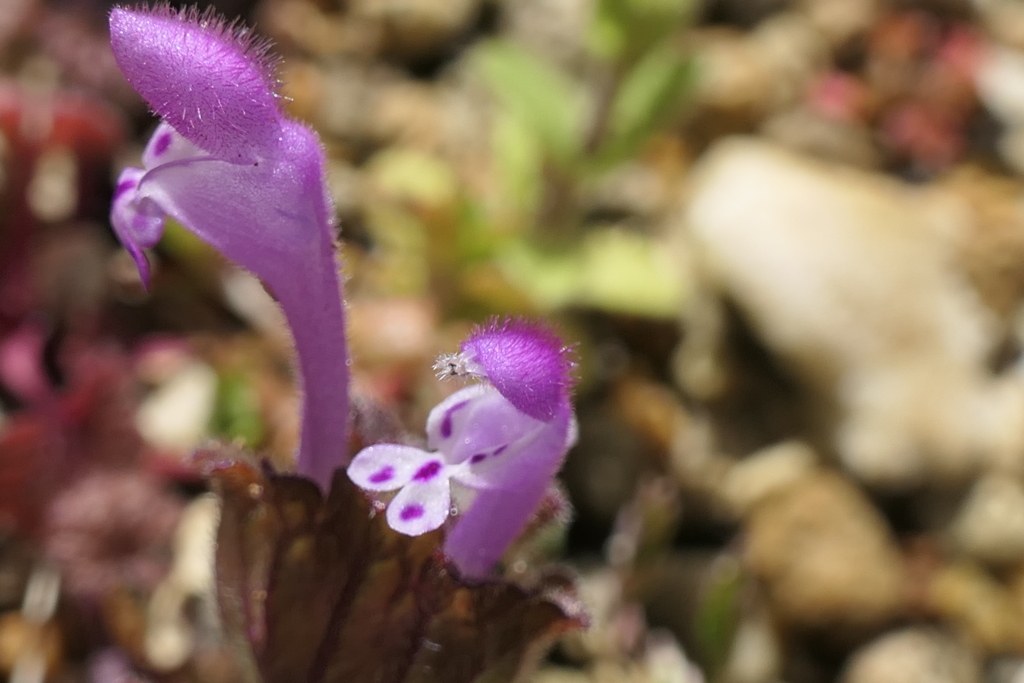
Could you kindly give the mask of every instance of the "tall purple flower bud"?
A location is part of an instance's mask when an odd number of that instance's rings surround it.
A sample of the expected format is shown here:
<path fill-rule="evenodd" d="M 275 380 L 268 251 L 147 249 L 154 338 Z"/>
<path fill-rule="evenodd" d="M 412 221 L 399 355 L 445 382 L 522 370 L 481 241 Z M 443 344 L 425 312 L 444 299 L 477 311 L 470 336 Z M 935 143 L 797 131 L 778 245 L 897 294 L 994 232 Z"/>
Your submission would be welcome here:
<path fill-rule="evenodd" d="M 449 516 L 454 498 L 461 510 L 446 540 L 444 550 L 466 576 L 479 577 L 487 575 L 533 516 L 577 435 L 570 393 L 573 365 L 569 351 L 557 336 L 543 327 L 511 319 L 478 328 L 463 343 L 460 353 L 440 358 L 437 367 L 440 375 L 470 375 L 483 380 L 452 394 L 431 411 L 426 424 L 429 451 L 393 444 L 379 444 L 360 451 L 347 469 L 349 476 L 358 486 L 371 491 L 398 491 L 388 506 L 386 517 L 390 526 L 403 534 L 418 535 L 442 526 Z"/>
<path fill-rule="evenodd" d="M 162 120 L 143 153 L 143 168 L 125 168 L 116 187 L 111 219 L 119 239 L 132 255 L 147 286 L 150 271 L 142 250 L 156 244 L 162 234 L 165 217 L 172 217 L 231 260 L 259 276 L 280 303 L 292 329 L 305 397 L 301 441 L 297 469 L 326 488 L 336 465 L 344 461 L 348 424 L 348 373 L 344 315 L 334 244 L 333 211 L 325 190 L 323 153 L 315 132 L 283 115 L 275 91 L 276 77 L 264 43 L 256 41 L 247 30 L 211 15 L 158 7 L 154 9 L 114 9 L 110 16 L 111 42 L 118 65 L 133 86 Z"/>

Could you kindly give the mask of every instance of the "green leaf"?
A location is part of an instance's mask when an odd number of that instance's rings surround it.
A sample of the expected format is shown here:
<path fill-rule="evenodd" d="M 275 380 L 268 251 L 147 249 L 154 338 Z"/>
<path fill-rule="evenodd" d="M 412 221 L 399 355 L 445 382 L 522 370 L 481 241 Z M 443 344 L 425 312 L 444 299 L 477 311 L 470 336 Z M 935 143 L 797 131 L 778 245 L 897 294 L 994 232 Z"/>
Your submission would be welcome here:
<path fill-rule="evenodd" d="M 599 159 L 605 163 L 612 163 L 623 160 L 633 155 L 646 140 L 677 111 L 692 82 L 693 71 L 692 60 L 681 56 L 671 46 L 665 46 L 649 53 L 626 75 L 612 105 L 607 141 L 598 154 Z"/>
<path fill-rule="evenodd" d="M 588 34 L 588 45 L 595 56 L 628 66 L 661 43 L 686 20 L 692 5 L 691 0 L 598 0 Z"/>
<path fill-rule="evenodd" d="M 492 134 L 492 142 L 495 162 L 500 182 L 501 205 L 524 215 L 532 213 L 539 203 L 542 192 L 543 154 L 538 137 L 517 117 L 512 116 L 507 112 L 502 112 L 495 119 Z"/>
<path fill-rule="evenodd" d="M 245 372 L 229 372 L 219 378 L 215 408 L 211 421 L 210 430 L 212 435 L 230 440 L 239 439 L 247 446 L 254 447 L 262 441 L 264 434 L 264 425 L 260 414 L 258 397 Z"/>
<path fill-rule="evenodd" d="M 738 625 L 741 607 L 740 602 L 744 580 L 744 576 L 738 562 L 733 557 L 721 557 L 714 564 L 706 586 L 700 597 L 697 612 L 695 616 L 695 635 L 710 669 L 714 672 L 720 671 L 728 657 Z"/>
<path fill-rule="evenodd" d="M 602 310 L 670 319 L 678 315 L 683 303 L 684 284 L 679 269 L 667 254 L 664 246 L 642 235 L 615 229 L 603 229 L 587 234 L 578 250 L 564 253 L 551 253 L 523 243 L 501 255 L 501 265 L 509 279 L 541 308 L 554 309 L 572 305 L 591 307 Z"/>
<path fill-rule="evenodd" d="M 629 16 L 625 9 L 623 0 L 599 0 L 595 9 L 595 13 L 587 32 L 587 43 L 590 50 L 596 57 L 610 61 L 616 60 L 624 53 L 629 42 Z"/>
<path fill-rule="evenodd" d="M 537 136 L 552 159 L 564 166 L 572 165 L 581 147 L 583 108 L 582 89 L 566 75 L 520 46 L 506 40 L 494 40 L 482 45 L 476 52 L 475 63 L 479 72 L 507 112 L 518 118 Z"/>

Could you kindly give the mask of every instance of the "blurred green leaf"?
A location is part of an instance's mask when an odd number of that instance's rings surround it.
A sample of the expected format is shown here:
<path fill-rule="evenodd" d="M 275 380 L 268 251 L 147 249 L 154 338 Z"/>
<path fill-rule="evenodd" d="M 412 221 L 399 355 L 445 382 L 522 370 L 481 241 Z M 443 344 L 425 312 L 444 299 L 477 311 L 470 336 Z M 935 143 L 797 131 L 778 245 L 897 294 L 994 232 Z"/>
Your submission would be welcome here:
<path fill-rule="evenodd" d="M 430 207 L 454 205 L 459 193 L 459 182 L 451 165 L 440 157 L 409 148 L 391 147 L 376 154 L 366 165 L 366 173 L 369 185 L 384 196 L 395 201 Z"/>
<path fill-rule="evenodd" d="M 612 61 L 618 61 L 628 66 L 658 45 L 685 21 L 692 5 L 691 0 L 599 0 L 589 29 L 588 44 L 595 56 Z"/>
<path fill-rule="evenodd" d="M 498 198 L 503 208 L 512 210 L 524 215 L 530 214 L 538 206 L 542 192 L 543 151 L 537 136 L 533 134 L 519 118 L 503 111 L 496 118 L 492 134 L 494 154 L 499 176 L 501 198 Z"/>
<path fill-rule="evenodd" d="M 645 141 L 678 110 L 692 82 L 693 69 L 691 60 L 678 54 L 676 50 L 666 45 L 647 54 L 625 77 L 613 103 L 606 142 L 598 153 L 598 158 L 605 163 L 614 163 L 625 159 L 635 154 Z"/>
<path fill-rule="evenodd" d="M 603 310 L 655 317 L 672 318 L 679 314 L 683 301 L 683 284 L 680 273 L 663 246 L 645 236 L 616 229 L 606 229 L 589 232 L 577 250 L 561 253 L 549 253 L 523 242 L 503 254 L 501 264 L 509 279 L 541 308 L 554 309 L 572 305 L 587 306 Z"/>
<path fill-rule="evenodd" d="M 247 447 L 256 447 L 264 438 L 264 427 L 257 394 L 246 373 L 240 372 L 229 372 L 220 376 L 218 386 L 214 413 L 211 418 L 210 431 L 212 435 L 230 440 L 239 439 Z"/>
<path fill-rule="evenodd" d="M 476 66 L 506 111 L 518 118 L 535 133 L 552 159 L 563 166 L 570 166 L 578 156 L 581 144 L 583 109 L 582 89 L 563 73 L 520 46 L 508 41 L 494 40 L 481 46 L 476 53 Z"/>
<path fill-rule="evenodd" d="M 629 42 L 628 30 L 629 26 L 629 17 L 622 0 L 600 0 L 595 7 L 595 12 L 588 31 L 587 37 L 588 47 L 596 57 L 610 61 L 616 60 L 624 53 Z"/>
<path fill-rule="evenodd" d="M 738 625 L 741 608 L 740 602 L 744 577 L 739 564 L 734 557 L 721 557 L 713 566 L 704 591 L 701 595 L 695 619 L 695 634 L 707 663 L 712 672 L 720 671 L 728 657 Z"/>

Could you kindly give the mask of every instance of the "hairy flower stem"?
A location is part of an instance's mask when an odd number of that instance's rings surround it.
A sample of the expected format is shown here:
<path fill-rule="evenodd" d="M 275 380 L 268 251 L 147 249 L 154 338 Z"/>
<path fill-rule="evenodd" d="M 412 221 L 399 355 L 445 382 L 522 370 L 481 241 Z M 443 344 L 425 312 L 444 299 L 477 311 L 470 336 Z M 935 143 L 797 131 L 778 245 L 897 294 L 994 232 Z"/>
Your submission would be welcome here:
<path fill-rule="evenodd" d="M 309 477 L 318 483 L 323 491 L 329 491 L 334 470 L 348 464 L 349 370 L 344 308 L 333 250 L 324 249 L 317 264 L 309 264 L 310 269 L 318 270 L 314 292 L 301 285 L 314 283 L 294 280 L 274 291 L 283 309 L 292 332 L 298 360 L 303 396 L 302 432 L 296 467 L 298 473 Z"/>

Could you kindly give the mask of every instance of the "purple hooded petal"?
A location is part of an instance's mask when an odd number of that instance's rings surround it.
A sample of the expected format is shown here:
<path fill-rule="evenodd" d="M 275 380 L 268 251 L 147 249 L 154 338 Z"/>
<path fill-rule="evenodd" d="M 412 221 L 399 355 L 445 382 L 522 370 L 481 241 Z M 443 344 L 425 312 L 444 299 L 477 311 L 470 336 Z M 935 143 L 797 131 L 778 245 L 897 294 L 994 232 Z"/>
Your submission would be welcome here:
<path fill-rule="evenodd" d="M 462 389 L 446 399 L 432 410 L 427 421 L 428 446 L 442 453 L 447 463 L 453 465 L 469 461 L 479 462 L 480 458 L 475 456 L 491 454 L 500 449 L 507 449 L 511 443 L 525 438 L 544 427 L 545 423 L 534 419 L 519 411 L 493 387 L 487 384 L 479 384 Z"/>
<path fill-rule="evenodd" d="M 537 422 L 538 427 L 504 446 L 494 449 L 482 450 L 465 461 L 464 465 L 453 472 L 453 479 L 466 486 L 476 489 L 513 488 L 541 476 L 551 479 L 558 471 L 566 454 L 576 440 L 575 420 L 570 411 L 568 424 L 565 419 L 565 413 L 561 411 L 556 417 L 547 423 Z"/>
<path fill-rule="evenodd" d="M 467 511 L 461 515 L 445 540 L 444 551 L 466 578 L 485 578 L 501 560 L 509 546 L 519 537 L 538 508 L 552 479 L 536 478 L 524 482 L 514 489 L 485 489 L 478 492 Z"/>
<path fill-rule="evenodd" d="M 292 124 L 288 129 L 293 154 L 278 162 L 253 165 L 236 165 L 208 155 L 168 161 L 149 170 L 138 185 L 138 194 L 153 200 L 166 212 L 227 257 L 257 274 L 273 286 L 275 280 L 292 280 L 302 274 L 296 267 L 308 268 L 320 240 L 331 240 L 330 227 L 318 225 L 318 215 L 326 212 L 320 181 L 320 149 L 312 133 L 297 124 Z"/>
<path fill-rule="evenodd" d="M 483 577 L 487 575 L 525 528 L 536 510 L 576 437 L 575 418 L 570 404 L 566 401 L 551 420 L 527 441 L 520 442 L 507 460 L 502 463 L 503 454 L 489 464 L 463 466 L 453 474 L 453 479 L 473 488 L 477 493 L 469 508 L 463 512 L 457 523 L 447 536 L 444 551 L 467 577 Z"/>
<path fill-rule="evenodd" d="M 195 10 L 179 12 L 166 8 L 139 10 L 116 8 L 110 14 L 111 43 L 116 61 L 128 80 L 160 117 L 197 146 L 230 163 L 250 164 L 265 157 L 266 150 L 273 148 L 279 132 L 279 111 L 275 90 L 276 81 L 272 66 L 265 56 L 266 44 L 253 40 L 252 34 L 234 24 L 227 24 L 210 12 L 199 15 Z"/>
<path fill-rule="evenodd" d="M 437 529 L 443 524 L 449 515 L 451 504 L 451 494 L 448 478 L 442 475 L 434 477 L 423 483 L 414 481 L 402 488 L 388 506 L 386 518 L 392 529 L 406 535 L 415 536 Z"/>
<path fill-rule="evenodd" d="M 568 392 L 572 384 L 573 363 L 570 351 L 552 331 L 538 324 L 515 319 L 492 322 L 475 330 L 463 343 L 461 349 L 467 358 L 484 368 L 488 380 L 519 410 L 536 419 L 546 421 L 552 419 L 561 404 L 568 400 Z"/>
<path fill-rule="evenodd" d="M 365 490 L 380 491 L 388 491 L 400 488 L 411 482 L 424 466 L 438 461 L 437 455 L 412 447 L 393 444 L 378 444 L 364 449 L 357 454 L 347 469 L 348 476 L 357 485 Z"/>
<path fill-rule="evenodd" d="M 111 222 L 118 239 L 130 254 L 135 262 L 144 285 L 149 287 L 150 267 L 143 250 L 153 247 L 159 240 L 163 233 L 166 214 L 156 202 L 139 194 L 138 186 L 145 173 L 144 169 L 132 168 L 125 168 L 119 177 L 115 190 L 111 212 Z"/>
<path fill-rule="evenodd" d="M 162 212 L 168 214 L 228 258 L 259 276 L 281 305 L 294 335 L 304 394 L 302 433 L 296 469 L 326 490 L 337 467 L 347 464 L 349 406 L 347 356 L 344 316 L 334 245 L 333 214 L 325 187 L 323 153 L 315 133 L 279 112 L 272 66 L 246 29 L 224 23 L 211 13 L 177 12 L 165 7 L 152 10 L 114 9 L 110 16 L 111 40 L 117 62 L 130 82 L 164 120 L 153 136 L 143 156 L 147 169 L 132 192 L 113 206 L 112 219 L 119 236 L 140 262 L 140 248 L 153 230 L 147 219 Z"/>

